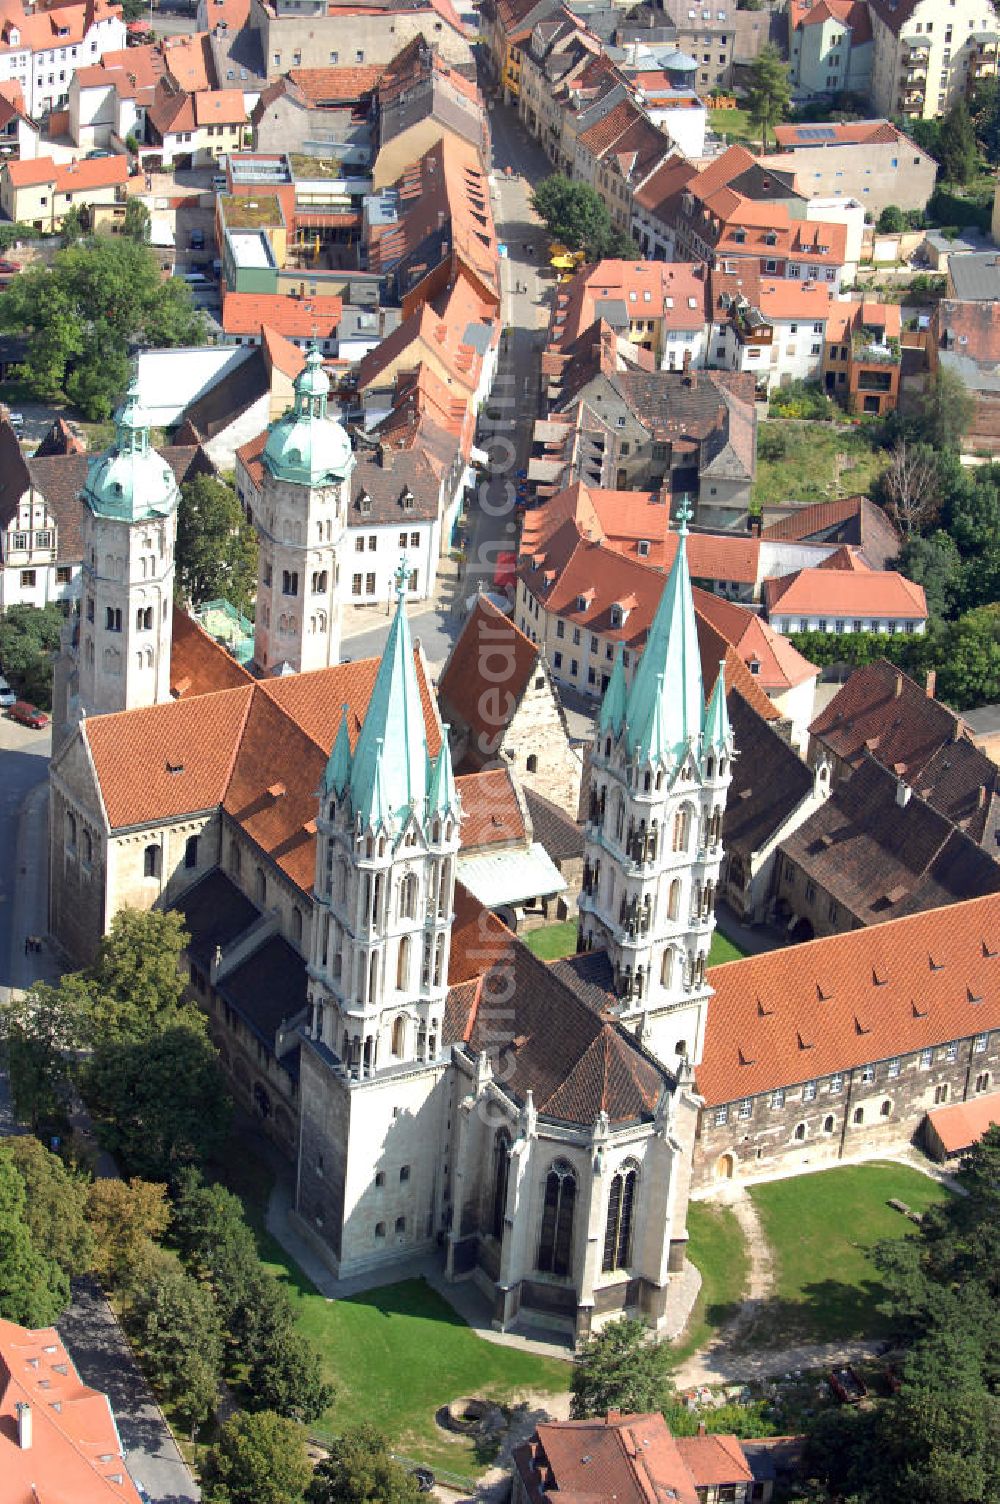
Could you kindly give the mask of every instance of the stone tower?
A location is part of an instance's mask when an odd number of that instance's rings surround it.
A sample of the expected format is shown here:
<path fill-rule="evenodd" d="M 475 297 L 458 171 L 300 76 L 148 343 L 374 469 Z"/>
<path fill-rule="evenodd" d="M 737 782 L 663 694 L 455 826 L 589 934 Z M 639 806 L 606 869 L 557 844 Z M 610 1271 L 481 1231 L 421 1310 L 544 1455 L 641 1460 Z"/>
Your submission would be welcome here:
<path fill-rule="evenodd" d="M 82 531 L 83 556 L 79 620 L 70 623 L 66 719 L 151 705 L 170 699 L 170 663 L 178 489 L 173 472 L 161 455 L 150 445 L 148 424 L 139 404 L 137 384 L 133 383 L 116 418 L 116 440 L 110 451 L 90 461 L 82 496 L 84 504 Z"/>
<path fill-rule="evenodd" d="M 722 823 L 733 753 L 722 664 L 706 709 L 686 544 L 689 507 L 682 503 L 677 553 L 630 689 L 627 685 L 620 651 L 602 705 L 593 743 L 583 890 L 579 903 L 581 946 L 607 949 L 621 1018 L 669 1068 L 700 1063 L 710 991 L 705 975 L 714 919 L 715 893 L 722 855 Z"/>
<path fill-rule="evenodd" d="M 388 1066 L 436 1059 L 441 1052 L 460 811 L 446 734 L 435 756 L 429 754 L 421 699 L 404 603 L 408 570 L 404 561 L 398 570 L 396 611 L 362 726 L 357 727 L 345 708 L 320 791 L 315 892 L 318 904 L 309 974 L 313 1006 L 312 1037 L 330 1048 L 354 1079 L 366 1080 Z"/>
<path fill-rule="evenodd" d="M 327 667 L 340 661 L 340 570 L 350 497 L 350 479 L 355 462 L 349 437 L 340 423 L 326 412 L 330 387 L 319 350 L 313 347 L 295 383 L 294 406 L 271 426 L 263 453 L 262 501 L 254 520 L 259 542 L 259 558 L 254 659 L 262 673 L 296 672 Z"/>

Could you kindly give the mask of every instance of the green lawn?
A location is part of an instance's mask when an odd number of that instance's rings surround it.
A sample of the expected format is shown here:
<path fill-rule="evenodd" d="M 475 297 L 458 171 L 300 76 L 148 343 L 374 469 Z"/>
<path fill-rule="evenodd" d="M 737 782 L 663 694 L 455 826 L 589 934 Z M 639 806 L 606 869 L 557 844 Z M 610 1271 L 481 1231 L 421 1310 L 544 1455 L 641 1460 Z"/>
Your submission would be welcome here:
<path fill-rule="evenodd" d="M 886 1205 L 890 1198 L 901 1199 L 917 1212 L 945 1199 L 950 1192 L 913 1168 L 883 1163 L 848 1166 L 751 1187 L 749 1193 L 759 1213 L 775 1259 L 776 1289 L 771 1307 L 758 1327 L 757 1340 L 827 1341 L 884 1335 L 888 1324 L 875 1308 L 883 1293 L 877 1271 L 867 1253 L 877 1241 L 913 1232 L 912 1223 Z"/>
<path fill-rule="evenodd" d="M 576 919 L 571 919 L 544 926 L 529 932 L 523 937 L 526 945 L 535 955 L 547 962 L 576 954 L 578 928 Z"/>
<path fill-rule="evenodd" d="M 751 123 L 747 110 L 738 108 L 712 110 L 708 112 L 708 127 L 719 137 L 725 136 L 727 145 L 741 143 L 760 146 L 760 128 Z"/>
<path fill-rule="evenodd" d="M 717 929 L 713 933 L 708 960 L 708 966 L 714 966 L 735 960 L 744 959 L 745 953 Z"/>
<path fill-rule="evenodd" d="M 730 1208 L 704 1202 L 691 1202 L 688 1207 L 689 1257 L 702 1274 L 702 1285 L 685 1333 L 673 1349 L 680 1363 L 710 1340 L 716 1331 L 736 1310 L 747 1283 L 749 1264 L 742 1233 L 735 1215 Z"/>
<path fill-rule="evenodd" d="M 886 462 L 884 454 L 873 452 L 865 436 L 858 432 L 838 432 L 833 424 L 821 422 L 807 424 L 771 418 L 766 425 L 768 431 L 778 430 L 785 439 L 786 451 L 782 459 L 770 460 L 758 456 L 756 479 L 751 496 L 756 506 L 774 506 L 792 502 L 816 502 L 866 492 Z"/>

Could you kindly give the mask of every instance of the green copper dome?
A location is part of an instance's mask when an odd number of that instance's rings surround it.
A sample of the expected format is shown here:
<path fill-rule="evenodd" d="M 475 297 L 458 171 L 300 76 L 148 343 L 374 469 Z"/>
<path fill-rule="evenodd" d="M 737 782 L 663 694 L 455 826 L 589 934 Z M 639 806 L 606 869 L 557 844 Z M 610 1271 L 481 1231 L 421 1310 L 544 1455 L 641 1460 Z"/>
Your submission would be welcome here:
<path fill-rule="evenodd" d="M 263 454 L 264 463 L 274 478 L 308 486 L 328 484 L 346 478 L 353 467 L 354 458 L 349 437 L 341 424 L 326 413 L 330 386 L 319 350 L 314 346 L 307 355 L 305 366 L 295 381 L 294 406 L 271 426 Z"/>
<path fill-rule="evenodd" d="M 116 416 L 116 442 L 109 451 L 90 460 L 82 498 L 96 516 L 132 522 L 170 514 L 177 506 L 179 494 L 174 473 L 160 454 L 150 445 L 148 422 L 139 405 L 137 382 L 133 381 L 123 406 Z"/>

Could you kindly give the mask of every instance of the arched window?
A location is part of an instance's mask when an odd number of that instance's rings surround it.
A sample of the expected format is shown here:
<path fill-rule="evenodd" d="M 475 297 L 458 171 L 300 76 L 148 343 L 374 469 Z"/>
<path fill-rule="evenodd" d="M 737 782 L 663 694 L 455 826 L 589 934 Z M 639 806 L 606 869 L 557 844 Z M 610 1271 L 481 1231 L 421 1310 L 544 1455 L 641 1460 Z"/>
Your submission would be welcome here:
<path fill-rule="evenodd" d="M 144 851 L 144 877 L 158 877 L 160 870 L 160 846 L 156 844 L 149 844 Z"/>
<path fill-rule="evenodd" d="M 403 877 L 399 886 L 399 918 L 416 918 L 418 883 L 417 874 L 411 873 Z"/>
<path fill-rule="evenodd" d="M 686 805 L 675 813 L 673 827 L 672 849 L 676 852 L 686 851 L 689 844 L 691 815 L 690 807 Z"/>
<path fill-rule="evenodd" d="M 672 949 L 668 949 L 664 951 L 661 964 L 661 985 L 665 987 L 670 987 L 672 980 L 674 953 Z"/>
<path fill-rule="evenodd" d="M 709 756 L 706 763 L 706 778 L 709 780 L 713 780 L 715 773 L 715 760 L 713 756 Z"/>
<path fill-rule="evenodd" d="M 75 815 L 71 813 L 67 813 L 66 824 L 66 844 L 71 851 L 75 851 L 77 844 L 77 823 Z"/>
<path fill-rule="evenodd" d="M 239 847 L 235 840 L 230 843 L 230 869 L 235 876 L 239 876 L 241 867 L 241 853 Z"/>
<path fill-rule="evenodd" d="M 410 965 L 410 955 L 411 941 L 409 936 L 402 936 L 399 941 L 397 955 L 397 963 L 396 984 L 397 990 L 406 991 L 409 985 Z"/>
<path fill-rule="evenodd" d="M 400 1058 L 404 1055 L 405 1048 L 406 1018 L 401 1014 L 394 1020 L 392 1035 L 392 1052 L 395 1057 Z"/>
<path fill-rule="evenodd" d="M 576 1178 L 572 1167 L 566 1160 L 556 1159 L 546 1176 L 537 1262 L 538 1271 L 566 1277 L 570 1272 L 572 1259 L 572 1239 L 576 1192 Z"/>
<path fill-rule="evenodd" d="M 624 832 L 625 816 L 625 808 L 624 799 L 620 793 L 616 797 L 615 816 L 615 839 L 621 841 Z"/>
<path fill-rule="evenodd" d="M 668 900 L 668 918 L 674 920 L 678 918 L 681 893 L 681 878 L 674 878 L 670 884 Z"/>
<path fill-rule="evenodd" d="M 533 754 L 529 754 L 526 760 L 526 771 L 530 773 L 536 773 L 538 764 L 537 755 Z"/>
<path fill-rule="evenodd" d="M 686 1039 L 679 1039 L 675 1045 L 675 1053 L 678 1057 L 685 1058 L 688 1052 L 688 1048 Z"/>
<path fill-rule="evenodd" d="M 834 1132 L 834 1119 L 833 1115 L 829 1115 L 824 1119 L 823 1131 L 828 1134 Z"/>
<path fill-rule="evenodd" d="M 602 1267 L 604 1272 L 627 1268 L 631 1262 L 633 1224 L 635 1200 L 638 1177 L 638 1165 L 627 1160 L 612 1178 L 610 1186 Z"/>
<path fill-rule="evenodd" d="M 511 1137 L 505 1129 L 500 1129 L 494 1139 L 493 1162 L 493 1199 L 490 1229 L 493 1236 L 498 1242 L 502 1242 L 503 1236 L 511 1153 Z"/>
<path fill-rule="evenodd" d="M 806 1125 L 803 1123 L 799 1123 L 796 1127 L 794 1133 L 795 1140 L 800 1141 L 804 1140 L 806 1133 Z"/>
<path fill-rule="evenodd" d="M 892 1109 L 892 1103 L 888 1098 L 881 1103 L 880 1113 L 882 1117 L 887 1117 L 891 1115 Z"/>
<path fill-rule="evenodd" d="M 267 887 L 266 876 L 262 868 L 258 866 L 255 871 L 255 896 L 257 902 L 263 904 L 266 900 L 266 891 Z"/>
<path fill-rule="evenodd" d="M 854 1111 L 853 1119 L 854 1125 L 859 1125 L 863 1123 L 864 1119 L 864 1112 L 863 1108 L 859 1107 Z"/>
<path fill-rule="evenodd" d="M 708 837 L 709 844 L 714 845 L 718 844 L 721 840 L 722 834 L 722 811 L 721 807 L 716 807 L 712 812 L 710 819 Z"/>

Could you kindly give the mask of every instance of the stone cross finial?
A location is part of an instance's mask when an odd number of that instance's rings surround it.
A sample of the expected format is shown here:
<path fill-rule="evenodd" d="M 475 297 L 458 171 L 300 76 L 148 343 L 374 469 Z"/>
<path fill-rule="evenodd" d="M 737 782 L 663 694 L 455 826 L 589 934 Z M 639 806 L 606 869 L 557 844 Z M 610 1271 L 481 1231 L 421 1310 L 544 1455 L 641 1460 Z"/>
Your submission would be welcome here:
<path fill-rule="evenodd" d="M 405 556 L 402 556 L 398 567 L 395 573 L 397 599 L 401 605 L 405 599 L 408 581 L 412 571 Z"/>
<path fill-rule="evenodd" d="M 681 499 L 676 515 L 679 536 L 684 537 L 688 535 L 688 525 L 693 515 L 693 510 L 691 506 L 689 497 L 685 494 Z"/>

